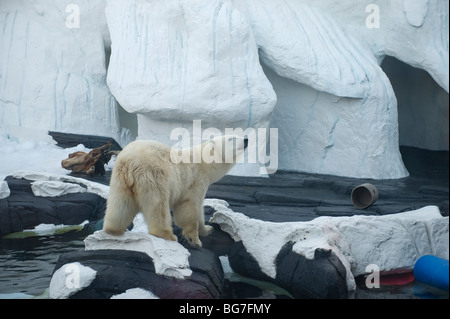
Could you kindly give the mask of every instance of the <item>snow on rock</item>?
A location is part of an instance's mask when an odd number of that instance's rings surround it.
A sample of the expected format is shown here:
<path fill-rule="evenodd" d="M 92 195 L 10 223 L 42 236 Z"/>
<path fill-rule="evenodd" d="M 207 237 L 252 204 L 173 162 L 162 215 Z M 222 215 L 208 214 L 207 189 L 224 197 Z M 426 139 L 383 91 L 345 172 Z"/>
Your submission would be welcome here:
<path fill-rule="evenodd" d="M 50 298 L 55 299 L 67 299 L 72 295 L 90 285 L 95 278 L 97 273 L 96 271 L 88 267 L 84 266 L 78 262 L 65 264 L 54 272 L 50 282 L 49 290 L 49 294 Z"/>
<path fill-rule="evenodd" d="M 223 272 L 218 259 L 213 253 L 205 249 L 199 250 L 193 250 L 189 260 L 191 264 L 192 275 L 187 278 L 181 277 L 174 277 L 169 274 L 157 274 L 158 268 L 154 259 L 145 252 L 111 247 L 114 249 L 85 250 L 68 252 L 60 255 L 56 264 L 54 273 L 64 265 L 79 262 L 97 271 L 96 278 L 90 285 L 68 297 L 75 299 L 108 299 L 112 297 L 125 298 L 137 297 L 148 299 L 153 298 L 170 299 L 190 299 L 221 298 L 223 291 Z M 133 247 L 133 240 L 129 240 L 129 248 Z M 171 259 L 177 259 L 173 255 Z M 149 245 L 148 239 L 145 244 Z"/>
<path fill-rule="evenodd" d="M 147 234 L 127 231 L 121 236 L 114 236 L 102 231 L 97 231 L 85 239 L 85 246 L 86 250 L 110 249 L 117 249 L 137 251 L 143 252 L 152 258 L 155 266 L 155 272 L 158 274 L 182 279 L 190 276 L 192 272 L 190 268 L 188 259 L 190 255 L 189 251 L 177 242 L 169 241 Z"/>
<path fill-rule="evenodd" d="M 55 174 L 44 172 L 18 171 L 11 174 L 14 178 L 34 181 L 32 184 L 32 190 L 36 196 L 41 196 L 52 197 L 59 196 L 70 193 L 84 192 L 93 193 L 100 196 L 105 199 L 107 199 L 109 194 L 109 186 L 94 182 L 81 178 L 74 177 L 67 175 Z"/>
<path fill-rule="evenodd" d="M 89 223 L 89 222 L 90 221 L 86 220 L 84 221 L 78 225 L 67 225 L 61 224 L 57 225 L 53 224 L 47 224 L 43 223 L 36 226 L 32 229 L 24 229 L 23 232 L 29 232 L 34 233 L 38 235 L 49 235 L 57 233 L 62 230 L 67 229 L 71 229 L 72 230 L 77 228 L 81 229 L 85 225 Z"/>
<path fill-rule="evenodd" d="M 109 190 L 108 186 L 65 175 L 29 172 L 22 171 L 7 177 L 5 181 L 10 191 L 9 196 L 0 200 L 0 235 L 21 236 L 26 234 L 10 234 L 33 228 L 41 224 L 58 225 L 78 225 L 60 231 L 82 229 L 85 221 L 96 222 L 103 217 L 106 204 L 106 198 Z M 35 234 L 35 230 L 40 234 L 40 229 L 34 229 L 29 235 Z"/>
<path fill-rule="evenodd" d="M 356 286 L 355 282 L 350 270 L 351 266 L 348 260 L 352 261 L 350 249 L 343 236 L 337 231 L 335 227 L 324 227 L 311 222 L 301 222 L 283 223 L 267 222 L 250 218 L 240 213 L 234 212 L 230 209 L 219 202 L 211 202 L 207 204 L 216 210 L 210 221 L 219 225 L 221 229 L 229 234 L 235 242 L 241 241 L 249 253 L 256 259 L 262 272 L 271 278 L 275 279 L 277 274 L 275 260 L 283 246 L 287 243 L 292 242 L 296 243 L 295 249 L 308 259 L 314 259 L 315 249 L 322 248 L 335 252 L 342 262 L 346 269 L 347 286 L 348 290 L 354 290 Z"/>
<path fill-rule="evenodd" d="M 109 299 L 160 299 L 150 291 L 142 289 L 143 288 L 132 288 L 127 290 L 123 293 L 115 295 L 114 295 Z"/>
<path fill-rule="evenodd" d="M 332 251 L 338 257 L 346 269 L 347 288 L 350 292 L 356 288 L 354 277 L 365 274 L 367 265 L 376 264 L 382 273 L 412 270 L 417 259 L 426 254 L 431 254 L 448 259 L 449 221 L 448 217 L 442 217 L 437 206 L 428 206 L 418 210 L 399 214 L 379 216 L 320 217 L 308 222 L 276 223 L 257 220 L 249 218 L 242 214 L 234 212 L 221 202 L 212 201 L 207 204 L 217 210 L 210 221 L 219 225 L 221 229 L 229 234 L 235 242 L 241 241 L 248 252 L 257 262 L 262 272 L 272 278 L 277 276 L 276 260 L 281 248 L 289 243 L 294 243 L 292 251 L 314 261 L 316 250 Z"/>
<path fill-rule="evenodd" d="M 86 188 L 83 187 L 77 184 L 67 183 L 59 181 L 36 181 L 31 183 L 31 188 L 35 196 L 59 196 L 70 193 L 82 193 L 86 192 Z"/>
<path fill-rule="evenodd" d="M 50 2 L 43 0 L 35 1 L 2 1 L 0 9 L 0 45 L 0 98 L 0 127 L 8 132 L 17 131 L 23 128 L 30 128 L 77 133 L 87 133 L 111 136 L 120 142 L 127 133 L 120 129 L 117 111 L 117 103 L 106 84 L 106 72 L 105 47 L 109 46 L 109 38 L 104 12 L 105 2 L 81 0 L 70 6 L 67 1 Z"/>
<path fill-rule="evenodd" d="M 0 181 L 0 199 L 3 199 L 9 197 L 10 193 L 10 188 L 9 190 L 8 183 L 6 181 L 2 181 L 1 183 Z"/>
<path fill-rule="evenodd" d="M 332 223 L 344 236 L 350 248 L 351 254 L 355 262 L 352 266 L 352 273 L 356 276 L 367 273 L 365 269 L 369 264 L 377 264 L 381 271 L 386 273 L 399 271 L 412 270 L 415 263 L 421 256 L 431 254 L 448 259 L 449 251 L 448 241 L 449 237 L 449 217 L 442 217 L 437 206 L 427 206 L 419 210 L 391 215 L 375 216 L 364 216 L 342 217 L 334 219 L 330 217 L 322 217 L 315 220 L 317 222 Z M 444 241 L 448 244 L 443 245 Z"/>

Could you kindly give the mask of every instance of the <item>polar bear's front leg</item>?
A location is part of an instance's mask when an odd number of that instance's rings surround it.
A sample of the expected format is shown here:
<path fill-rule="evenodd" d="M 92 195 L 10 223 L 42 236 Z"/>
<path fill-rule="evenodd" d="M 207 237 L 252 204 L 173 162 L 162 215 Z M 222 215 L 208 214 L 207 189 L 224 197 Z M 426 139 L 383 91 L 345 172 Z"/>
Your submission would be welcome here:
<path fill-rule="evenodd" d="M 204 222 L 199 222 L 199 236 L 204 237 L 209 235 L 213 232 L 214 228 L 213 227 L 209 225 L 205 225 Z"/>
<path fill-rule="evenodd" d="M 202 244 L 199 238 L 199 217 L 198 206 L 194 201 L 190 199 L 186 199 L 175 205 L 173 211 L 174 221 L 176 225 L 182 228 L 182 234 L 184 238 L 188 241 L 190 245 L 198 247 L 202 247 Z"/>
<path fill-rule="evenodd" d="M 213 231 L 214 230 L 212 226 L 208 225 L 205 225 L 204 216 L 204 212 L 203 207 L 201 204 L 199 208 L 197 208 L 197 210 L 199 215 L 198 218 L 199 218 L 198 225 L 198 230 L 199 236 L 204 237 L 210 235 Z"/>

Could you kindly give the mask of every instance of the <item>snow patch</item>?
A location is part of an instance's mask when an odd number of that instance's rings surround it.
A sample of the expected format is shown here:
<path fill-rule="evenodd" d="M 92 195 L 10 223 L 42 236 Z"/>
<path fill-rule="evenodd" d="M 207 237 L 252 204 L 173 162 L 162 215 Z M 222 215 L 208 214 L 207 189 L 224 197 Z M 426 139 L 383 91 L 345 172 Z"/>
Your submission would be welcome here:
<path fill-rule="evenodd" d="M 87 189 L 77 184 L 61 182 L 62 181 L 36 181 L 31 183 L 31 188 L 35 196 L 50 197 L 54 197 L 72 193 L 85 193 Z"/>
<path fill-rule="evenodd" d="M 150 291 L 142 289 L 143 288 L 133 288 L 127 290 L 123 293 L 115 295 L 114 295 L 109 299 L 160 299 Z"/>
<path fill-rule="evenodd" d="M 55 299 L 66 299 L 77 292 L 89 286 L 96 276 L 97 272 L 91 268 L 85 266 L 78 262 L 64 264 L 62 267 L 55 271 L 50 282 L 49 290 L 49 294 L 50 298 Z"/>
<path fill-rule="evenodd" d="M 5 181 L 1 181 L 0 184 L 0 199 L 3 199 L 9 197 L 10 193 L 10 190 L 7 182 Z"/>
<path fill-rule="evenodd" d="M 168 276 L 181 279 L 191 276 L 192 271 L 189 267 L 189 263 L 188 259 L 190 255 L 189 251 L 177 242 L 167 240 L 147 234 L 127 231 L 122 236 L 114 236 L 100 230 L 89 236 L 84 240 L 86 250 L 111 249 L 121 249 L 144 252 L 152 258 L 155 268 L 155 272 L 160 275 Z"/>
<path fill-rule="evenodd" d="M 87 192 L 96 194 L 106 199 L 108 198 L 109 192 L 109 186 L 94 182 L 85 179 L 64 175 L 42 172 L 22 171 L 18 171 L 12 174 L 14 178 L 34 181 L 34 189 L 36 190 L 37 196 L 59 196 L 73 192 L 77 189 L 81 192 Z"/>

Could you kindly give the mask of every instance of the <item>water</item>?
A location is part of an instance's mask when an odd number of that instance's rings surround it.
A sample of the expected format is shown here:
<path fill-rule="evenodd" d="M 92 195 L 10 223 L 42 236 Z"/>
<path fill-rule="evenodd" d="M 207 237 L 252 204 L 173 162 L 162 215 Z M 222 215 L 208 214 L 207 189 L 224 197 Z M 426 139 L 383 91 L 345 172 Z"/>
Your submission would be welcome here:
<path fill-rule="evenodd" d="M 60 254 L 78 250 L 84 250 L 84 245 L 83 240 L 87 234 L 80 231 L 72 231 L 61 235 L 43 236 L 10 239 L 4 238 L 0 238 L 0 298 L 29 298 L 43 296 L 44 298 L 49 285 L 54 268 Z"/>

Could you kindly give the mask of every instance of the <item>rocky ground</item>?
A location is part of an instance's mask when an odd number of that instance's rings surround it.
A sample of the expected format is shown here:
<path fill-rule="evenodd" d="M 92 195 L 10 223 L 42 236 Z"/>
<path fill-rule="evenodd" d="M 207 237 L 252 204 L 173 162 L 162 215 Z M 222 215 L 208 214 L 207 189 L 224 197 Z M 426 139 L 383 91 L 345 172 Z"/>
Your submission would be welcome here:
<path fill-rule="evenodd" d="M 278 172 L 271 175 L 267 178 L 226 176 L 221 180 L 210 187 L 207 193 L 207 198 L 217 198 L 225 200 L 229 203 L 233 211 L 240 212 L 250 217 L 268 221 L 282 222 L 289 221 L 308 221 L 320 216 L 382 215 L 402 212 L 416 209 L 429 205 L 439 206 L 442 214 L 448 216 L 449 209 L 448 152 L 437 152 L 423 151 L 411 148 L 403 148 L 405 162 L 410 172 L 410 176 L 406 178 L 393 180 L 366 180 L 332 176 L 290 172 Z M 353 188 L 367 182 L 376 186 L 379 191 L 379 198 L 374 204 L 363 210 L 357 209 L 353 206 L 350 196 Z"/>

